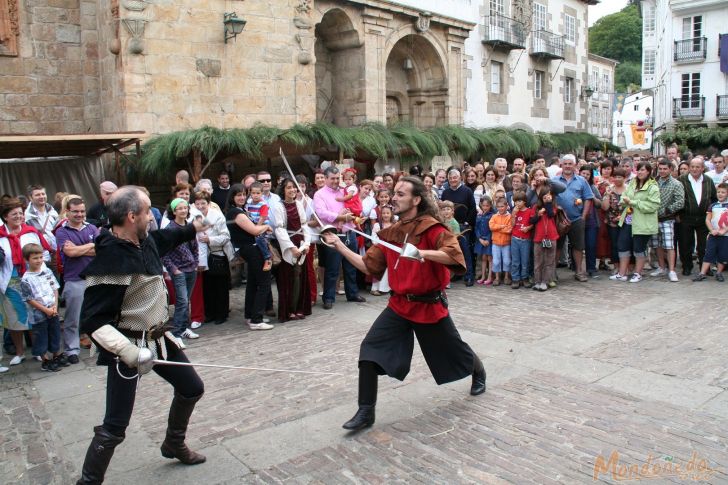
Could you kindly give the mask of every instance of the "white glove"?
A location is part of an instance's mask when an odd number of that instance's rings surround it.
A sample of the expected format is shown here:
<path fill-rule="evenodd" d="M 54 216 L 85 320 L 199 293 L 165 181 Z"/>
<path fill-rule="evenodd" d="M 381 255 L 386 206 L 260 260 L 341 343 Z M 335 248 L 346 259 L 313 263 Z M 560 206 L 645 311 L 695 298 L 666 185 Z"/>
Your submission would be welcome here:
<path fill-rule="evenodd" d="M 111 325 L 107 324 L 98 329 L 92 333 L 91 337 L 106 350 L 118 356 L 124 364 L 131 368 L 136 368 L 138 364 L 140 348 L 129 341 L 129 339 L 122 334 L 115 328 Z"/>

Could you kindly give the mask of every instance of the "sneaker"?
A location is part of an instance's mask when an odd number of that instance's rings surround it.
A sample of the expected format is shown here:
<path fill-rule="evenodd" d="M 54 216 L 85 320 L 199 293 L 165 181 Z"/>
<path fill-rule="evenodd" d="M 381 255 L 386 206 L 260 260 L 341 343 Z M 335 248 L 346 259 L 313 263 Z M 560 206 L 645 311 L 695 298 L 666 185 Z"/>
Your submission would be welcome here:
<path fill-rule="evenodd" d="M 39 362 L 43 362 L 43 358 L 40 356 L 33 356 L 33 359 Z"/>
<path fill-rule="evenodd" d="M 547 286 L 549 288 L 553 288 L 557 287 L 557 285 L 556 281 L 550 281 Z"/>
<path fill-rule="evenodd" d="M 625 282 L 629 280 L 629 277 L 625 275 L 626 276 L 623 276 L 618 273 L 617 273 L 613 275 L 608 278 L 613 281 L 620 281 Z"/>
<path fill-rule="evenodd" d="M 79 363 L 79 356 L 75 354 L 73 354 L 68 356 L 68 363 L 70 364 L 74 364 L 74 365 Z"/>
<path fill-rule="evenodd" d="M 6 367 L 0 365 L 0 373 L 4 373 L 9 371 L 9 369 L 10 368 Z"/>
<path fill-rule="evenodd" d="M 190 329 L 188 328 L 182 333 L 181 337 L 184 338 L 195 339 L 199 338 L 199 335 L 194 332 Z"/>
<path fill-rule="evenodd" d="M 41 369 L 42 371 L 53 372 L 57 372 L 61 370 L 58 364 L 53 360 L 43 360 L 41 365 Z"/>
<path fill-rule="evenodd" d="M 636 283 L 641 281 L 642 280 L 642 276 L 638 273 L 634 273 L 630 279 L 629 280 L 630 283 Z"/>
<path fill-rule="evenodd" d="M 265 317 L 262 318 L 262 323 L 270 323 L 270 319 Z M 246 323 L 249 324 L 251 324 L 251 319 L 246 319 Z"/>
<path fill-rule="evenodd" d="M 25 357 L 16 355 L 10 360 L 9 365 L 11 366 L 18 365 L 25 360 Z"/>
<path fill-rule="evenodd" d="M 715 277 L 718 282 L 724 282 L 725 279 L 722 273 L 723 272 L 716 272 L 716 273 Z"/>
<path fill-rule="evenodd" d="M 541 283 L 538 290 L 543 292 L 548 290 L 550 286 L 545 283 Z"/>
<path fill-rule="evenodd" d="M 707 278 L 705 274 L 701 273 L 698 273 L 693 279 L 694 282 L 699 282 L 704 280 Z M 11 360 L 11 364 L 12 366 L 12 362 Z"/>
<path fill-rule="evenodd" d="M 61 354 L 53 358 L 53 362 L 60 367 L 67 367 L 70 365 L 68 359 L 64 354 Z"/>
<path fill-rule="evenodd" d="M 193 321 L 190 326 L 191 329 L 194 330 L 199 328 L 203 325 L 202 324 L 201 322 Z"/>
<path fill-rule="evenodd" d="M 668 274 L 668 278 L 670 282 L 676 282 L 680 281 L 678 279 L 677 273 L 674 271 L 670 271 Z"/>
<path fill-rule="evenodd" d="M 180 337 L 176 337 L 176 342 L 179 348 L 182 349 L 186 349 L 186 345 L 184 343 L 183 339 Z"/>
<path fill-rule="evenodd" d="M 266 323 L 249 323 L 248 325 L 251 330 L 269 330 L 274 328 L 274 326 Z"/>
<path fill-rule="evenodd" d="M 664 268 L 660 267 L 658 267 L 658 268 L 650 273 L 651 278 L 652 277 L 656 277 L 664 275 L 666 272 Z"/>

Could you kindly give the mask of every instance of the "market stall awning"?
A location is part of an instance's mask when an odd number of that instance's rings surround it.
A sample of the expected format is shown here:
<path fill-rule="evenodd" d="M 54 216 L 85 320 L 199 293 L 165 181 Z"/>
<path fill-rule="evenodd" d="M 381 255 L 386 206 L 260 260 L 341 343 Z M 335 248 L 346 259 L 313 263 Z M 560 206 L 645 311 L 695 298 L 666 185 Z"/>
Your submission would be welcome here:
<path fill-rule="evenodd" d="M 148 137 L 145 131 L 133 131 L 132 132 L 72 134 L 58 135 L 0 135 L 0 159 L 12 159 L 73 156 L 78 157 L 98 156 L 110 152 L 117 152 L 132 145 L 139 147 L 140 141 Z"/>

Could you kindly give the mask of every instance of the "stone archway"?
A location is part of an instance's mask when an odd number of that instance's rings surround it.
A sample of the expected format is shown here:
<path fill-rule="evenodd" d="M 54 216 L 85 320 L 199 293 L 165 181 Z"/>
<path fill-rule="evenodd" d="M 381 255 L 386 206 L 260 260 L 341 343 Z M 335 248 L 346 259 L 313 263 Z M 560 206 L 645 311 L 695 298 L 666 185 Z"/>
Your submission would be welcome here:
<path fill-rule="evenodd" d="M 420 128 L 446 124 L 448 120 L 448 80 L 445 65 L 434 46 L 424 36 L 417 34 L 408 34 L 399 39 L 391 50 L 386 63 L 386 94 L 388 107 L 397 106 L 399 110 L 396 121 L 407 121 Z M 395 121 L 395 117 L 390 117 L 390 109 L 388 109 L 387 122 Z"/>
<path fill-rule="evenodd" d="M 315 28 L 315 43 L 316 117 L 317 121 L 326 121 L 344 127 L 360 124 L 365 121 L 365 67 L 363 43 L 348 14 L 343 9 L 333 8 L 325 13 Z"/>

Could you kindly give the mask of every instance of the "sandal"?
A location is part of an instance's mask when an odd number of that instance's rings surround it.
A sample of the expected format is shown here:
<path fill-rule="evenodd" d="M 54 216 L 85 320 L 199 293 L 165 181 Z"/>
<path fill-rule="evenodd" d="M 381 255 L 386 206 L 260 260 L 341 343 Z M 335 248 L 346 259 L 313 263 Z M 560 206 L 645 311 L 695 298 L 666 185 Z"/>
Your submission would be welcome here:
<path fill-rule="evenodd" d="M 492 284 L 492 286 L 499 286 L 501 285 L 501 281 L 499 280 L 494 280 Z"/>

